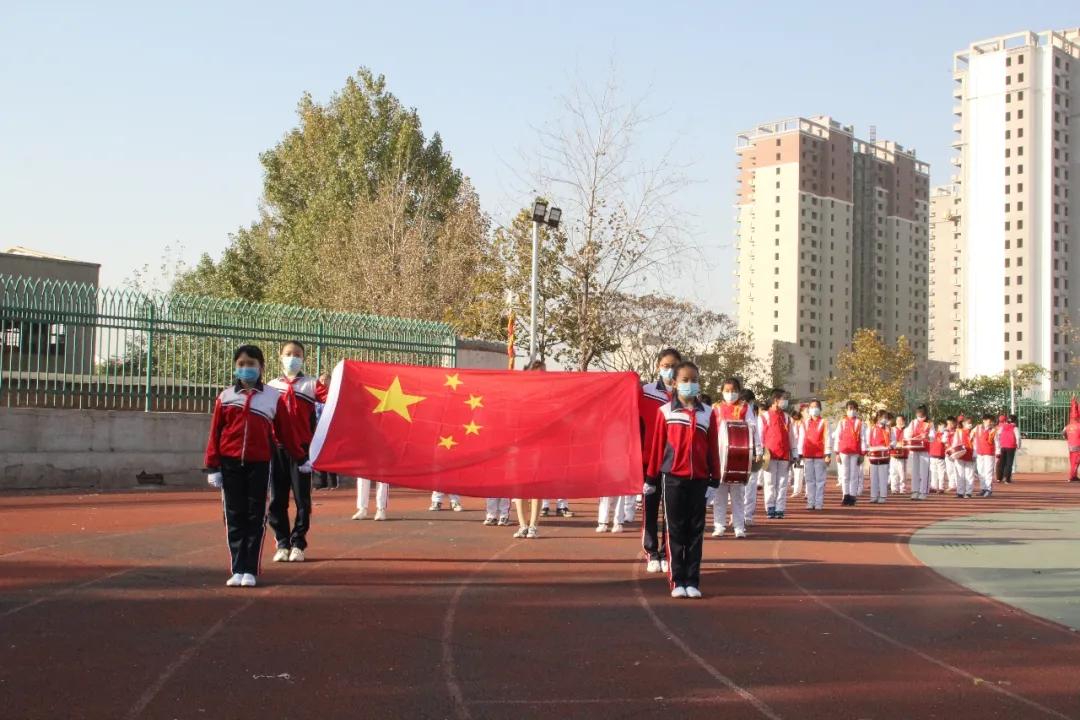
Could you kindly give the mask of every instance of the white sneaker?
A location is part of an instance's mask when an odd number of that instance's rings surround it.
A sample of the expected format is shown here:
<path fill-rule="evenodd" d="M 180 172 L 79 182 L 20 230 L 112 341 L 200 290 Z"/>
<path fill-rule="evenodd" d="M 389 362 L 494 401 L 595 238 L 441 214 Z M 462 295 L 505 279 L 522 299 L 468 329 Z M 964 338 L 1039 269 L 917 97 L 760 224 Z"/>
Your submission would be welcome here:
<path fill-rule="evenodd" d="M 671 592 L 671 598 L 683 599 L 688 597 L 687 588 L 680 586 L 674 588 Z"/>
<path fill-rule="evenodd" d="M 920 493 L 918 499 L 921 500 L 926 500 L 928 497 L 928 495 L 924 493 Z"/>
<path fill-rule="evenodd" d="M 374 518 L 375 521 L 383 521 L 387 520 L 386 510 L 380 509 L 376 511 Z"/>
<path fill-rule="evenodd" d="M 738 539 L 742 539 L 747 537 L 747 533 L 745 529 L 736 528 L 734 532 L 734 537 Z"/>
<path fill-rule="evenodd" d="M 660 573 L 660 560 L 650 559 L 647 564 L 646 571 L 648 573 Z"/>
<path fill-rule="evenodd" d="M 688 586 L 685 590 L 686 597 L 693 599 L 699 599 L 703 597 L 701 591 L 697 588 L 692 586 Z"/>
<path fill-rule="evenodd" d="M 919 499 L 918 494 L 917 492 L 912 492 L 910 495 L 910 499 L 913 500 L 917 500 Z"/>
<path fill-rule="evenodd" d="M 608 531 L 608 526 L 605 524 L 598 524 L 598 525 L 595 531 L 597 533 L 604 533 Z"/>
<path fill-rule="evenodd" d="M 365 510 L 357 510 L 357 512 L 352 516 L 351 520 L 365 520 L 368 516 L 368 512 Z"/>
<path fill-rule="evenodd" d="M 273 557 L 273 562 L 288 562 L 290 558 L 290 552 L 289 548 L 278 548 L 275 553 Z"/>
<path fill-rule="evenodd" d="M 666 574 L 669 570 L 669 564 L 667 560 L 661 560 L 660 563 L 661 572 Z"/>
<path fill-rule="evenodd" d="M 530 526 L 527 531 L 526 537 L 529 539 L 538 539 L 538 529 L 534 526 Z"/>
<path fill-rule="evenodd" d="M 245 573 L 242 577 L 240 584 L 243 587 L 255 587 L 257 583 L 256 578 L 253 574 L 249 574 Z"/>
<path fill-rule="evenodd" d="M 294 547 L 291 551 L 288 558 L 288 562 L 305 562 L 305 554 L 304 550 L 298 547 Z"/>
<path fill-rule="evenodd" d="M 441 503 L 437 502 L 433 502 L 429 508 L 429 512 L 440 511 L 442 508 Z"/>
<path fill-rule="evenodd" d="M 496 523 L 496 518 L 493 516 L 486 516 L 483 522 L 483 525 L 488 526 L 494 526 Z"/>
<path fill-rule="evenodd" d="M 512 537 L 520 539 L 522 538 L 526 538 L 528 534 L 528 528 L 524 526 L 521 526 L 518 531 L 517 530 Z"/>
<path fill-rule="evenodd" d="M 236 573 L 231 576 L 227 581 L 225 586 L 232 587 L 236 587 L 241 585 L 243 577 L 242 573 Z"/>
<path fill-rule="evenodd" d="M 510 523 L 509 516 L 502 516 L 498 518 L 497 525 L 500 526 L 509 526 Z"/>
<path fill-rule="evenodd" d="M 725 532 L 725 526 L 717 526 L 711 534 L 713 538 L 718 538 L 723 536 Z"/>
<path fill-rule="evenodd" d="M 623 525 L 621 523 L 617 523 L 611 526 L 611 533 L 622 533 L 624 529 Z"/>
<path fill-rule="evenodd" d="M 451 507 L 452 511 L 457 512 L 463 512 L 463 506 L 458 502 L 452 502 Z"/>

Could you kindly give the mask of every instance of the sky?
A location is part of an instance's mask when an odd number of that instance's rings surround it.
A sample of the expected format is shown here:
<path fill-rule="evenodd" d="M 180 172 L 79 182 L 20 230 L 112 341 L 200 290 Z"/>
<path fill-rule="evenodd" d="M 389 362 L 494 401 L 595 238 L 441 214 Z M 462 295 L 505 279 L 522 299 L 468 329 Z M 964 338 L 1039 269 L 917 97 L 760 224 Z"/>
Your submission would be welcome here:
<path fill-rule="evenodd" d="M 535 141 L 537 126 L 559 119 L 559 96 L 573 83 L 600 83 L 614 64 L 625 98 L 642 98 L 656 117 L 640 139 L 645 158 L 672 145 L 693 181 L 679 199 L 701 252 L 660 289 L 724 312 L 733 312 L 735 133 L 763 122 L 795 116 L 830 115 L 864 135 L 875 124 L 878 139 L 894 139 L 931 164 L 932 183 L 948 182 L 952 122 L 951 55 L 976 40 L 1023 30 L 1039 31 L 1080 25 L 1080 15 L 1065 2 L 910 2 L 887 6 L 871 3 L 740 2 L 490 1 L 297 3 L 293 2 L 133 3 L 0 0 L 0 249 L 18 245 L 102 264 L 102 284 L 123 285 L 140 268 L 179 258 L 192 265 L 202 253 L 220 256 L 229 234 L 257 217 L 262 178 L 258 156 L 296 125 L 295 105 L 305 91 L 324 101 L 361 65 L 386 76 L 390 91 L 419 112 L 426 133 L 440 133 L 457 166 L 472 180 L 493 223 L 502 223 L 530 200 L 516 173 Z"/>

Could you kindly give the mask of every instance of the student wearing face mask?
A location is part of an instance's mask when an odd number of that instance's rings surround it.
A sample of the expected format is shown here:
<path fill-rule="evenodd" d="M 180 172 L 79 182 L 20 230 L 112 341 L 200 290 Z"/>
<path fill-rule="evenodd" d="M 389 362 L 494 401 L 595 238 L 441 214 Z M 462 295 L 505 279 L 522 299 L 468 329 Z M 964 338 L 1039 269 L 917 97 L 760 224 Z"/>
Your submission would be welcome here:
<path fill-rule="evenodd" d="M 995 471 L 996 451 L 996 430 L 993 425 L 993 416 L 989 414 L 984 414 L 981 419 L 981 424 L 974 432 L 974 444 L 976 473 L 981 484 L 980 496 L 985 498 L 992 496 Z"/>
<path fill-rule="evenodd" d="M 647 497 L 658 493 L 662 484 L 671 594 L 675 598 L 701 598 L 700 571 L 706 512 L 706 489 L 719 485 L 719 458 L 717 426 L 712 409 L 701 402 L 697 365 L 683 360 L 675 370 L 676 392 L 672 400 L 658 409 L 657 425 L 647 454 L 646 479 L 643 492 Z"/>
<path fill-rule="evenodd" d="M 929 492 L 930 474 L 930 462 L 928 453 L 929 443 L 934 439 L 934 429 L 927 417 L 927 408 L 924 404 L 916 408 L 916 418 L 904 431 L 903 440 L 909 449 L 909 472 L 911 479 L 911 500 L 926 500 Z"/>
<path fill-rule="evenodd" d="M 790 497 L 795 498 L 804 493 L 804 475 L 803 458 L 800 456 L 798 460 L 791 463 L 790 477 L 791 483 Z M 800 408 L 795 408 L 790 410 L 791 421 L 795 429 L 797 435 L 801 431 L 802 423 L 805 417 L 805 410 Z"/>
<path fill-rule="evenodd" d="M 862 461 L 867 449 L 867 433 L 859 414 L 858 403 L 850 399 L 845 406 L 845 418 L 838 423 L 834 432 L 832 447 L 837 455 L 838 467 L 843 497 L 842 504 L 846 506 L 854 505 L 863 488 Z"/>
<path fill-rule="evenodd" d="M 273 463 L 269 523 L 275 534 L 277 549 L 273 557 L 274 562 L 304 562 L 312 509 L 311 494 L 312 488 L 311 467 L 293 462 L 284 448 L 279 446 L 276 450 Z M 283 374 L 267 384 L 282 394 L 286 409 L 286 419 L 299 439 L 306 455 L 316 427 L 315 403 L 326 403 L 328 388 L 315 377 L 304 375 L 305 347 L 300 341 L 292 340 L 282 345 L 280 357 Z M 289 518 L 289 500 L 290 490 L 296 507 L 295 520 L 291 528 Z"/>
<path fill-rule="evenodd" d="M 221 392 L 215 402 L 204 460 L 209 485 L 222 489 L 222 502 L 232 573 L 226 584 L 231 587 L 255 587 L 260 568 L 261 549 L 265 523 L 267 490 L 270 483 L 271 458 L 277 450 L 276 443 L 280 442 L 291 466 L 307 465 L 306 447 L 302 447 L 282 394 L 262 382 L 265 360 L 261 349 L 253 345 L 242 345 L 233 355 L 235 383 Z"/>
<path fill-rule="evenodd" d="M 867 451 L 870 455 L 870 503 L 885 503 L 889 492 L 889 461 L 888 453 L 893 447 L 893 435 L 888 420 L 888 413 L 882 410 L 877 413 L 874 425 L 868 431 L 867 444 Z"/>
<path fill-rule="evenodd" d="M 930 492 L 940 494 L 945 492 L 946 484 L 946 450 L 947 446 L 946 421 L 938 420 L 934 434 L 928 445 L 928 454 L 930 469 Z"/>
<path fill-rule="evenodd" d="M 826 480 L 826 468 L 831 461 L 832 451 L 828 423 L 822 416 L 821 400 L 813 399 L 806 410 L 806 417 L 802 419 L 797 429 L 798 437 L 798 454 L 802 460 L 807 509 L 813 511 L 822 510 Z"/>
<path fill-rule="evenodd" d="M 763 468 L 765 484 L 765 503 L 768 517 L 774 519 L 783 519 L 786 510 L 791 462 L 798 459 L 798 439 L 795 426 L 791 421 L 787 412 L 788 398 L 786 391 L 778 388 L 772 391 L 770 398 L 770 408 L 758 417 L 759 435 L 768 458 Z"/>
<path fill-rule="evenodd" d="M 654 437 L 659 427 L 659 409 L 672 401 L 675 383 L 675 368 L 683 360 L 679 351 L 670 347 L 661 351 L 657 357 L 657 381 L 642 384 L 642 395 L 639 405 L 639 423 L 641 432 L 643 467 L 648 464 L 647 452 L 654 442 Z M 643 495 L 642 547 L 646 558 L 646 571 L 650 573 L 668 572 L 663 536 L 659 531 L 659 519 L 662 500 L 662 487 L 659 492 Z M 601 517 L 598 529 L 603 526 L 607 518 Z M 647 474 L 643 468 L 643 477 Z"/>
<path fill-rule="evenodd" d="M 956 461 L 950 452 L 955 446 L 955 441 L 958 434 L 958 422 L 957 418 L 953 416 L 946 417 L 943 443 L 945 450 L 945 474 L 947 483 L 946 491 L 956 491 L 957 487 L 957 480 L 959 473 L 959 469 Z"/>
<path fill-rule="evenodd" d="M 960 416 L 960 427 L 955 434 L 952 448 L 954 461 L 957 469 L 956 490 L 957 498 L 972 498 L 975 476 L 973 434 L 973 421 L 969 418 Z"/>
<path fill-rule="evenodd" d="M 906 470 L 909 451 L 904 445 L 904 436 L 906 428 L 906 418 L 899 414 L 894 416 L 889 415 L 893 425 L 892 432 L 892 450 L 890 454 L 889 471 L 889 481 L 891 494 L 906 494 Z"/>
<path fill-rule="evenodd" d="M 746 538 L 745 509 L 745 493 L 752 482 L 756 492 L 756 482 L 752 476 L 746 485 L 735 483 L 720 483 L 713 495 L 713 537 L 721 537 L 725 531 L 729 501 L 731 508 L 731 522 L 736 538 Z M 755 458 L 757 441 L 757 421 L 752 407 L 741 398 L 741 383 L 738 378 L 730 377 L 724 380 L 721 386 L 721 401 L 713 406 L 714 422 L 734 421 L 745 422 L 750 430 L 750 457 Z"/>

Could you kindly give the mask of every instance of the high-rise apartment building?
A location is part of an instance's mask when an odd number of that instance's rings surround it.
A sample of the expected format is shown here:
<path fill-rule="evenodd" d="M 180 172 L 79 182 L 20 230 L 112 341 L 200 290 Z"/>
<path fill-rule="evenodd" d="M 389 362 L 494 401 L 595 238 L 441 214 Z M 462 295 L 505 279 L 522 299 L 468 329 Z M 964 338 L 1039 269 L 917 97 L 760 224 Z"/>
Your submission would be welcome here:
<path fill-rule="evenodd" d="M 960 230 L 960 195 L 957 185 L 942 185 L 931 190 L 929 228 L 930 235 L 929 304 L 929 359 L 947 364 L 949 376 L 959 376 L 962 353 L 962 331 L 963 303 L 965 299 L 961 258 L 962 244 Z"/>
<path fill-rule="evenodd" d="M 738 135 L 738 321 L 740 329 L 751 334 L 760 357 L 772 357 L 787 369 L 788 389 L 801 398 L 819 393 L 832 372 L 837 353 L 848 344 L 857 328 L 874 328 L 890 343 L 905 335 L 919 359 L 919 374 L 924 374 L 927 349 L 928 203 L 929 167 L 897 143 L 857 140 L 852 129 L 824 116 L 767 123 Z"/>
<path fill-rule="evenodd" d="M 1049 371 L 1043 390 L 1075 387 L 1080 379 L 1069 363 L 1078 350 L 1067 329 L 1080 325 L 1080 226 L 1076 221 L 1080 206 L 1073 180 L 1080 171 L 1075 121 L 1080 111 L 1076 91 L 1080 82 L 1080 28 L 1058 32 L 1022 32 L 977 42 L 954 55 L 955 140 L 957 173 L 951 178 L 958 187 L 959 243 L 956 286 L 960 301 L 935 293 L 933 346 L 936 354 L 951 341 L 939 335 L 953 332 L 959 351 L 955 366 L 962 376 L 998 373 L 1025 363 L 1037 363 Z M 955 306 L 959 308 L 958 328 L 937 322 Z M 956 249 L 934 237 L 935 253 L 952 254 Z M 935 269 L 952 261 L 936 256 Z"/>

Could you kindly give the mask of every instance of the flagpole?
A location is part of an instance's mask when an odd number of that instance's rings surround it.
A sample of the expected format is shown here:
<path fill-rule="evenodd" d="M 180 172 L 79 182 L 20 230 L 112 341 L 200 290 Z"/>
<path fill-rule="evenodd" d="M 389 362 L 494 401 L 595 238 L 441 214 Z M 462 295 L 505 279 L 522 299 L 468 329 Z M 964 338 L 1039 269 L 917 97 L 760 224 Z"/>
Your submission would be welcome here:
<path fill-rule="evenodd" d="M 538 271 L 539 249 L 539 223 L 534 219 L 533 223 L 532 242 L 531 274 L 530 313 L 530 339 L 529 362 L 533 362 L 536 358 L 537 350 L 537 317 L 538 295 Z"/>

